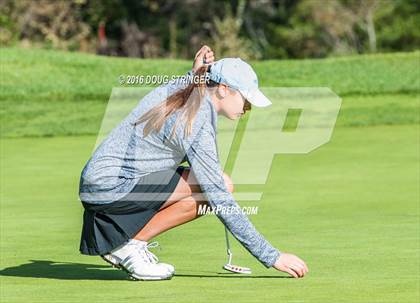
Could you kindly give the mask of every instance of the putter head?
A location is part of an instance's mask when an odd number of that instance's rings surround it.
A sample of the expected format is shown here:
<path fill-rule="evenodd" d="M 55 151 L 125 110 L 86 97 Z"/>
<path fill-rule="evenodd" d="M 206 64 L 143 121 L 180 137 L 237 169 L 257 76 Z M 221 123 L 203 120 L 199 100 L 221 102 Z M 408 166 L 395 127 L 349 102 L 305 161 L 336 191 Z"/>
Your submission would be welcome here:
<path fill-rule="evenodd" d="M 234 265 L 228 263 L 224 265 L 223 268 L 224 269 L 231 272 L 235 273 L 244 274 L 250 274 L 252 273 L 250 268 Z"/>

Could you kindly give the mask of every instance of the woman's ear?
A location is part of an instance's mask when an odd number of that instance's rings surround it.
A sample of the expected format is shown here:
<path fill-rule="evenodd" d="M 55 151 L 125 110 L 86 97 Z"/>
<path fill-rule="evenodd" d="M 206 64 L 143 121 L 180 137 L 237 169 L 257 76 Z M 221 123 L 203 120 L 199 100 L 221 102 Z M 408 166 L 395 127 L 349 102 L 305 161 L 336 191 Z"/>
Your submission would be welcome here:
<path fill-rule="evenodd" d="M 217 95 L 220 98 L 218 99 L 222 99 L 226 97 L 228 92 L 228 87 L 224 84 L 219 84 L 216 91 Z"/>

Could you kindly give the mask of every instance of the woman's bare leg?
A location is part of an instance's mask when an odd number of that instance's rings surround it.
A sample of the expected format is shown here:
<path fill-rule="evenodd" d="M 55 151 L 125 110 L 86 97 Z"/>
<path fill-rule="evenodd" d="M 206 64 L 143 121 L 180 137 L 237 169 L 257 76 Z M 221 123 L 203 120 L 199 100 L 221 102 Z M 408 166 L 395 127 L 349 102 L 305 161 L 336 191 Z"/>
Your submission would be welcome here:
<path fill-rule="evenodd" d="M 208 202 L 204 201 L 197 201 L 195 195 L 194 195 L 178 201 L 167 207 L 162 209 L 141 229 L 139 233 L 135 235 L 134 239 L 148 241 L 154 237 L 168 230 L 177 226 L 193 220 L 199 217 L 198 210 L 200 204 L 206 207 Z M 202 194 L 197 194 L 200 196 Z"/>
<path fill-rule="evenodd" d="M 154 237 L 170 229 L 195 219 L 201 216 L 198 212 L 200 205 L 205 208 L 208 204 L 200 190 L 193 175 L 190 175 L 190 169 L 184 171 L 176 188 L 167 201 L 162 206 L 159 212 L 135 235 L 134 239 L 148 241 Z M 233 192 L 233 186 L 230 178 L 226 175 L 224 175 L 225 180 L 228 190 Z"/>

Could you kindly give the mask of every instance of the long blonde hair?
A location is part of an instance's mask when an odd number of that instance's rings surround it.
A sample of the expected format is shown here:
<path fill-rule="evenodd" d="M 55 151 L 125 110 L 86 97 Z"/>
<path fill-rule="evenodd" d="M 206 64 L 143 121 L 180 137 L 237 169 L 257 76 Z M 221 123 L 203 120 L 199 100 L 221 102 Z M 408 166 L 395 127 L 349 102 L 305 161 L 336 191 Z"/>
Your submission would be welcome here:
<path fill-rule="evenodd" d="M 134 127 L 146 121 L 143 132 L 144 137 L 148 136 L 153 131 L 159 132 L 166 120 L 170 115 L 178 110 L 182 110 L 174 125 L 170 138 L 174 135 L 177 126 L 182 119 L 185 123 L 184 136 L 189 136 L 192 131 L 192 126 L 196 115 L 203 101 L 206 87 L 214 87 L 220 84 L 207 79 L 207 82 L 205 77 L 208 67 L 209 66 L 202 66 L 195 72 L 193 81 L 184 88 L 177 91 L 167 98 L 165 102 L 154 107 L 144 114 L 134 123 Z M 244 113 L 251 109 L 251 104 L 245 99 L 244 109 Z"/>

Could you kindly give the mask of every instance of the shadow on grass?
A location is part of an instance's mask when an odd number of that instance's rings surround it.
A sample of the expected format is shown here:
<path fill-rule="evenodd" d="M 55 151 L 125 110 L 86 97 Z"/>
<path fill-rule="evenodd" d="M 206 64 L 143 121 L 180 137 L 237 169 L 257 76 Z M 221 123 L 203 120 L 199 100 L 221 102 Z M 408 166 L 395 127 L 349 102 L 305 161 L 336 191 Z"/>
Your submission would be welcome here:
<path fill-rule="evenodd" d="M 0 271 L 0 275 L 5 276 L 21 277 L 40 278 L 54 279 L 71 280 L 128 280 L 128 277 L 126 273 L 120 270 L 116 270 L 107 265 L 88 264 L 67 262 L 58 262 L 43 260 L 30 260 L 30 263 L 22 264 L 18 266 L 6 268 Z"/>
<path fill-rule="evenodd" d="M 78 263 L 66 262 L 58 262 L 43 260 L 30 260 L 30 263 L 22 264 L 18 266 L 6 268 L 0 271 L 1 276 L 40 278 L 66 280 L 114 280 L 118 281 L 125 280 L 129 280 L 128 276 L 124 271 L 111 268 L 109 265 L 102 265 Z M 176 273 L 174 277 L 185 278 L 240 278 L 261 278 L 265 279 L 270 278 L 290 278 L 285 276 L 269 275 L 246 275 L 224 272 L 220 272 L 212 274 L 206 274 L 210 272 L 190 271 L 186 270 L 181 273 Z"/>
<path fill-rule="evenodd" d="M 286 276 L 266 275 L 253 275 L 245 274 L 225 273 L 218 273 L 213 275 L 204 274 L 206 275 L 200 274 L 176 274 L 173 276 L 177 277 L 198 278 L 228 278 L 241 279 L 245 278 L 252 279 L 264 279 L 275 278 L 273 279 L 282 278 L 293 278 L 290 276 L 291 277 Z"/>

